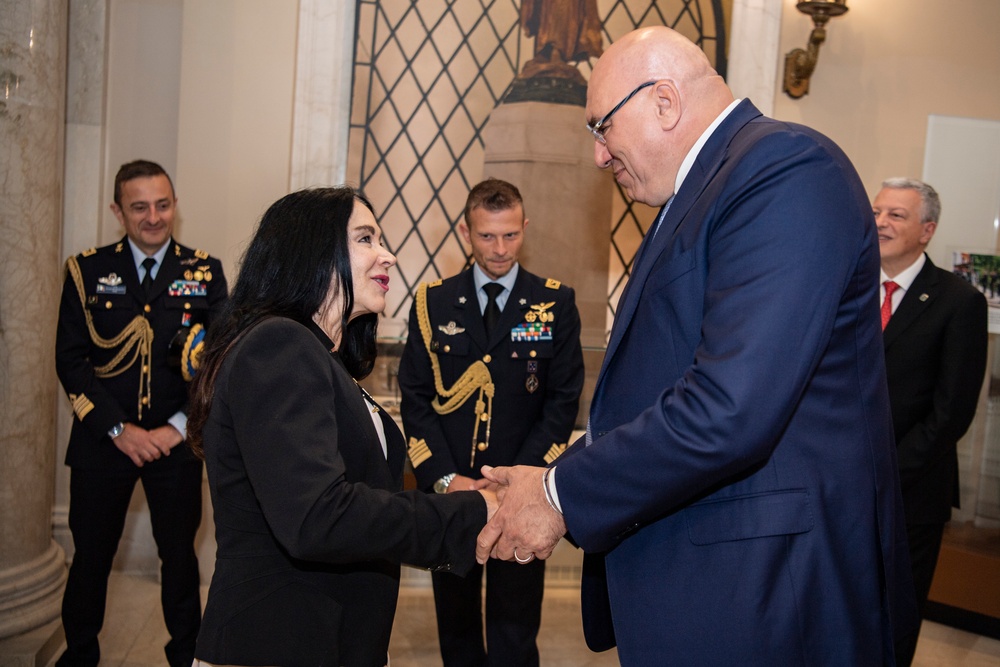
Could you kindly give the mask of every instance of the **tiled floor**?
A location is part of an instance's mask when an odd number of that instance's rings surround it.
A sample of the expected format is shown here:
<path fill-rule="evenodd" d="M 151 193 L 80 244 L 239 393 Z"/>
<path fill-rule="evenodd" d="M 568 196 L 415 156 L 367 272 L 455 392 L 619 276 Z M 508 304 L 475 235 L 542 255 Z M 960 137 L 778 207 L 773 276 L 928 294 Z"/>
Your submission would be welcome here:
<path fill-rule="evenodd" d="M 159 588 L 154 580 L 115 573 L 111 580 L 107 617 L 101 639 L 103 656 L 102 667 L 145 667 L 165 664 L 162 648 L 168 639 L 159 606 Z M 571 588 L 551 588 L 546 593 L 539 641 L 542 666 L 547 667 L 613 667 L 619 664 L 614 650 L 596 655 L 585 647 L 579 617 L 578 591 Z M 401 592 L 390 650 L 392 667 L 427 667 L 441 664 L 438 652 L 433 602 L 429 587 L 405 586 Z M 925 622 L 914 662 L 915 667 L 1000 667 L 1000 641 L 971 634 L 933 623 Z"/>

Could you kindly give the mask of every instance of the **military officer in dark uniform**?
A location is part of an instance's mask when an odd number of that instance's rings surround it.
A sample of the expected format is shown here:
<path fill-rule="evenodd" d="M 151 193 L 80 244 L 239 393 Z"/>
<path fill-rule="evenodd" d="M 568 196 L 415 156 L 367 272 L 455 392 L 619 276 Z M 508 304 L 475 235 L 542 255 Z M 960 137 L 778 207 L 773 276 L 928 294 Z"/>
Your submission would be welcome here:
<path fill-rule="evenodd" d="M 101 655 L 97 636 L 103 624 L 108 580 L 136 481 L 141 479 L 149 507 L 152 530 L 160 558 L 163 612 L 171 639 L 165 648 L 169 665 L 190 667 L 200 623 L 199 570 L 193 541 L 201 518 L 202 464 L 185 445 L 187 386 L 195 370 L 205 330 L 225 302 L 227 287 L 221 263 L 202 251 L 184 247 L 171 238 L 177 202 L 170 178 L 159 164 L 139 160 L 122 165 L 116 177 L 112 210 L 127 234 L 119 242 L 69 258 L 60 308 L 56 348 L 56 371 L 73 407 L 74 419 L 65 462 L 71 467 L 69 520 L 75 551 L 63 600 L 62 617 L 68 647 L 56 664 L 96 666 Z"/>
<path fill-rule="evenodd" d="M 543 465 L 552 461 L 564 450 L 573 429 L 584 378 L 579 319 L 573 290 L 556 280 L 540 278 L 519 267 L 517 260 L 527 223 L 520 194 L 515 185 L 489 178 L 471 190 L 459 229 L 473 250 L 474 266 L 449 279 L 419 286 L 410 315 L 408 338 L 400 364 L 401 414 L 408 443 L 408 453 L 420 488 L 440 493 L 469 489 L 484 465 Z M 486 648 L 483 644 L 482 607 L 482 565 L 463 578 L 446 572 L 432 574 L 443 665 L 538 665 L 539 656 L 536 644 L 544 583 L 544 560 L 523 565 L 492 560 L 486 566 Z"/>

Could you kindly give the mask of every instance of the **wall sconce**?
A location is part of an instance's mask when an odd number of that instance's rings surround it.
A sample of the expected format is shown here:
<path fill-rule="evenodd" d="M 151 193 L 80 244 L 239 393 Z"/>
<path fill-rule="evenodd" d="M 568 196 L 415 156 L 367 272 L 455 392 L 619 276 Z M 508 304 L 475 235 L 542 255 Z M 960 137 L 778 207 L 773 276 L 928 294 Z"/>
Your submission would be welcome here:
<path fill-rule="evenodd" d="M 826 35 L 825 25 L 830 18 L 842 15 L 848 11 L 845 0 L 800 0 L 797 4 L 798 10 L 812 17 L 814 28 L 811 32 L 807 50 L 796 48 L 786 54 L 784 76 L 784 91 L 792 98 L 799 98 L 808 93 L 809 81 L 817 62 L 820 45 L 825 41 Z"/>

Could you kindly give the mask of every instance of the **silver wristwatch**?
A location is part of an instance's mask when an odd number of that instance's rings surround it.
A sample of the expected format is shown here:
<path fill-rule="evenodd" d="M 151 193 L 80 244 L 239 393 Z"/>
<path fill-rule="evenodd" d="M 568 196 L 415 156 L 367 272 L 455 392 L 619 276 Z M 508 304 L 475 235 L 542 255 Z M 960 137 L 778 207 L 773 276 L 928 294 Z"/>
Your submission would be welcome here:
<path fill-rule="evenodd" d="M 435 482 L 433 486 L 434 493 L 443 494 L 447 493 L 449 487 L 454 478 L 456 477 L 457 473 L 451 473 L 444 476 Z"/>
<path fill-rule="evenodd" d="M 125 427 L 123 422 L 119 422 L 112 427 L 108 432 L 109 437 L 113 439 L 119 436 L 123 433 Z"/>

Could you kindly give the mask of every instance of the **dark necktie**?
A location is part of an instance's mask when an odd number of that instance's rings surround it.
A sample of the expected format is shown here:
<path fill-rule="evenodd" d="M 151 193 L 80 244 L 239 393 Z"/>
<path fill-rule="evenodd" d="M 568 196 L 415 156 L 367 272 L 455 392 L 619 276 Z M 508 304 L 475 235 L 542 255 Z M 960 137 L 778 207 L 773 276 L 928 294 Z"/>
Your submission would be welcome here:
<path fill-rule="evenodd" d="M 143 260 L 142 265 L 145 269 L 145 273 L 142 280 L 141 286 L 143 290 L 145 298 L 148 300 L 153 280 L 151 272 L 156 263 L 155 259 L 151 257 L 148 257 Z"/>
<path fill-rule="evenodd" d="M 504 286 L 495 282 L 491 282 L 484 285 L 483 289 L 488 296 L 488 300 L 483 314 L 486 331 L 488 335 L 493 333 L 499 321 L 501 312 L 496 300 L 500 293 L 504 290 Z"/>
<path fill-rule="evenodd" d="M 892 314 L 892 296 L 894 291 L 901 286 L 892 281 L 887 281 L 884 283 L 885 291 L 885 297 L 881 309 L 881 321 L 882 329 L 884 330 Z"/>

